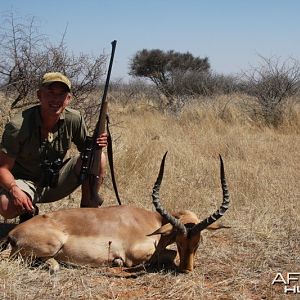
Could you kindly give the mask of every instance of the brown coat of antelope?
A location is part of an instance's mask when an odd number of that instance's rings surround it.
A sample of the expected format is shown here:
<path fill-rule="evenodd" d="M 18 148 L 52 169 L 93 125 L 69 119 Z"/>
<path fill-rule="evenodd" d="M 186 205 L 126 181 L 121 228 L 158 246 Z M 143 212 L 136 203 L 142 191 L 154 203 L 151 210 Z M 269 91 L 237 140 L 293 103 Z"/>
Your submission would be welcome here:
<path fill-rule="evenodd" d="M 157 257 L 166 257 L 174 259 L 177 251 L 165 249 L 167 246 L 176 242 L 180 260 L 179 271 L 186 272 L 193 270 L 195 253 L 201 240 L 201 231 L 206 229 L 225 213 L 229 204 L 229 195 L 225 179 L 223 162 L 221 156 L 221 182 L 223 194 L 223 201 L 219 209 L 209 217 L 200 222 L 193 212 L 186 210 L 169 214 L 162 206 L 159 199 L 159 190 L 163 175 L 166 153 L 161 164 L 159 175 L 153 189 L 153 203 L 157 212 L 126 205 L 97 208 L 79 208 L 62 210 L 37 216 L 15 227 L 8 235 L 8 240 L 12 247 L 11 255 L 18 253 L 24 257 L 35 257 L 50 261 L 52 271 L 56 271 L 58 267 L 56 260 L 81 265 L 97 266 L 106 265 L 125 266 L 129 267 L 143 263 L 154 263 Z M 215 229 L 223 227 L 214 225 Z"/>

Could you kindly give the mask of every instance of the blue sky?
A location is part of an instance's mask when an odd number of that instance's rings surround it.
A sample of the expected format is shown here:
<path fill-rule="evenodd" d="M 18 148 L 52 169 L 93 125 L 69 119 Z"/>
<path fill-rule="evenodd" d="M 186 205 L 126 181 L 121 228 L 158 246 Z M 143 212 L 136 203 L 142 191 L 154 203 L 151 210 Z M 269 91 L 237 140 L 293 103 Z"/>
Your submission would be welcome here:
<path fill-rule="evenodd" d="M 258 64 L 260 60 L 258 54 L 269 58 L 274 56 L 284 59 L 292 57 L 300 61 L 300 1 L 296 0 L 160 0 L 55 0 L 48 1 L 42 0 L 2 0 L 0 8 L 2 22 L 4 14 L 13 12 L 15 16 L 24 18 L 34 16 L 40 26 L 40 31 L 48 35 L 50 39 L 54 41 L 60 39 L 67 25 L 67 35 L 65 40 L 70 50 L 76 53 L 82 52 L 89 54 L 110 53 L 112 39 L 118 41 L 112 74 L 113 78 L 127 78 L 129 60 L 137 51 L 145 48 L 150 49 L 173 50 L 180 52 L 190 52 L 195 56 L 208 57 L 212 69 L 218 73 L 233 74 L 246 70 Z"/>

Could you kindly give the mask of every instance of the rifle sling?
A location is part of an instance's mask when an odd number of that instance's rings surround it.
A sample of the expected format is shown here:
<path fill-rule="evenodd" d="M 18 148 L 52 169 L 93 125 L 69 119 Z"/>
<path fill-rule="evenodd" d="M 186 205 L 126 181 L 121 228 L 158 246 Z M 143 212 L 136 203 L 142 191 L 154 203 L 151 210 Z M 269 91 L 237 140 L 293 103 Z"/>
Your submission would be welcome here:
<path fill-rule="evenodd" d="M 112 140 L 109 128 L 109 116 L 107 115 L 106 114 L 107 132 L 108 137 L 107 142 L 108 140 L 107 150 L 108 160 L 110 168 L 111 173 L 111 177 L 113 186 L 117 200 L 119 205 L 121 205 L 121 201 L 119 195 L 117 187 L 117 185 L 114 172 L 113 158 L 112 141 Z"/>

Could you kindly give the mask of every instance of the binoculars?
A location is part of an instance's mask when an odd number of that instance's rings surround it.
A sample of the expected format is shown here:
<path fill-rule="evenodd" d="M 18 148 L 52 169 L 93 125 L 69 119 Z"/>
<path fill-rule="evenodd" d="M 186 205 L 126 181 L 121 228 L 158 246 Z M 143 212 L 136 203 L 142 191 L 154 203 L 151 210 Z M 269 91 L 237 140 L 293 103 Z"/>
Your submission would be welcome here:
<path fill-rule="evenodd" d="M 40 186 L 42 187 L 46 187 L 55 188 L 57 185 L 58 184 L 59 172 L 63 165 L 63 161 L 59 158 L 52 162 L 48 160 L 44 160 L 44 161 L 41 165 L 42 170 L 43 168 L 43 173 L 41 182 Z"/>

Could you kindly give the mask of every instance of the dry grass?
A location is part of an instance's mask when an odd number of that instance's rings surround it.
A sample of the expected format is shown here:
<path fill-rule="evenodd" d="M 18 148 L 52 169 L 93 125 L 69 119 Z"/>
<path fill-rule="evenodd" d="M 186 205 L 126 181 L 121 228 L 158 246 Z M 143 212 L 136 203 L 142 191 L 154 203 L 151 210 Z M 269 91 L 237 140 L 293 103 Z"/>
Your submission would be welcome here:
<path fill-rule="evenodd" d="M 201 219 L 214 211 L 221 201 L 218 153 L 222 154 L 232 203 L 222 221 L 232 229 L 204 233 L 204 242 L 198 250 L 195 271 L 191 274 L 175 274 L 171 272 L 147 273 L 136 278 L 120 278 L 105 276 L 107 269 L 65 268 L 55 276 L 51 276 L 42 268 L 29 268 L 19 261 L 8 261 L 4 256 L 0 263 L 0 294 L 4 299 L 168 299 L 296 299 L 296 295 L 284 296 L 282 286 L 272 286 L 271 283 L 277 272 L 299 272 L 300 261 L 299 252 L 300 207 L 298 203 L 300 194 L 299 182 L 300 148 L 299 127 L 300 121 L 299 108 L 293 111 L 293 119 L 276 130 L 255 125 L 239 106 L 242 96 L 235 95 L 230 98 L 226 97 L 204 100 L 200 103 L 187 106 L 180 116 L 171 116 L 160 112 L 143 100 L 135 104 L 128 103 L 126 107 L 116 104 L 110 106 L 114 145 L 115 165 L 119 188 L 123 203 L 151 209 L 151 190 L 157 175 L 161 157 L 165 151 L 169 151 L 161 194 L 161 200 L 169 210 L 186 209 L 194 210 Z M 52 204 L 40 205 L 42 212 L 70 206 L 79 206 L 79 191 L 75 191 L 69 199 Z M 102 192 L 105 199 L 105 205 L 111 205 L 116 203 L 109 178 L 107 178 Z M 108 272 L 117 272 L 122 270 L 115 269 Z"/>

